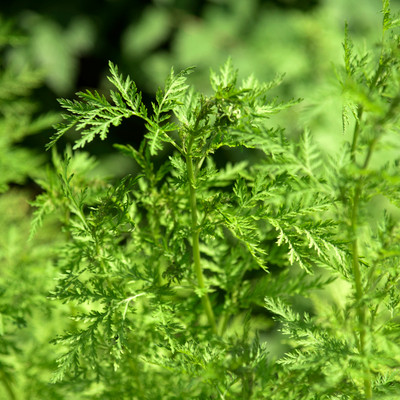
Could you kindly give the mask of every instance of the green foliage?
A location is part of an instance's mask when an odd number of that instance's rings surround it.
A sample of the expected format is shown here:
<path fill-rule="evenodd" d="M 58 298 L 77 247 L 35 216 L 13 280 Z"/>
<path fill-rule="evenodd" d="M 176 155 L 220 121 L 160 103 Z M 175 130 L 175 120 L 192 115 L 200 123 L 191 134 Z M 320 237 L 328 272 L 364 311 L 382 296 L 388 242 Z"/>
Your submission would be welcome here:
<path fill-rule="evenodd" d="M 95 38 L 95 31 L 94 22 L 80 13 L 75 13 L 71 18 L 67 18 L 68 23 L 64 24 L 57 18 L 49 19 L 49 13 L 43 12 L 41 14 L 34 12 L 32 7 L 28 7 L 29 11 L 25 10 L 19 12 L 18 25 L 29 40 L 25 40 L 17 47 L 10 50 L 8 56 L 11 63 L 21 68 L 26 65 L 30 66 L 41 71 L 42 79 L 49 89 L 58 95 L 64 95 L 74 90 L 79 69 L 79 59 L 93 47 Z"/>
<path fill-rule="evenodd" d="M 381 41 L 369 52 L 358 54 L 346 25 L 344 44 L 344 65 L 336 70 L 343 101 L 343 144 L 339 151 L 327 154 L 319 149 L 310 129 L 305 129 L 296 143 L 275 122 L 275 115 L 297 104 L 300 100 L 279 101 L 271 94 L 283 77 L 263 85 L 252 76 L 240 81 L 230 57 L 218 71 L 210 70 L 210 92 L 204 95 L 189 82 L 193 68 L 170 72 L 149 107 L 145 105 L 135 83 L 110 62 L 109 82 L 114 86 L 107 95 L 94 91 L 78 92 L 76 100 L 59 100 L 64 113 L 47 148 L 52 150 L 53 165 L 36 181 L 44 190 L 35 198 L 31 234 L 33 241 L 41 231 L 51 233 L 52 225 L 38 230 L 47 215 L 57 218 L 62 228 L 49 243 L 53 254 L 43 253 L 58 274 L 54 287 L 48 288 L 52 271 L 48 268 L 38 293 L 48 290 L 54 311 L 39 297 L 29 307 L 17 299 L 31 298 L 28 290 L 7 289 L 8 278 L 4 273 L 1 282 L 5 295 L 0 314 L 6 323 L 0 332 L 1 346 L 0 370 L 5 396 L 26 398 L 85 399 L 265 399 L 280 400 L 395 399 L 400 396 L 399 297 L 399 125 L 400 90 L 398 18 L 391 13 L 389 1 L 384 0 Z M 28 397 L 15 389 L 22 376 L 15 371 L 19 334 L 11 322 L 29 313 L 39 303 L 59 322 L 58 334 L 51 341 L 57 351 L 57 366 L 47 386 L 37 378 Z M 135 163 L 130 175 L 104 178 L 95 173 L 96 161 L 81 149 L 98 138 L 106 140 L 114 128 L 131 117 L 140 119 L 147 130 L 139 147 L 118 143 L 114 148 Z M 75 146 L 59 153 L 56 148 L 57 141 L 69 131 L 76 133 Z M 223 151 L 242 155 L 242 162 L 220 164 L 217 155 Z M 43 369 L 49 371 L 54 361 L 47 351 Z M 15 277 L 15 264 L 8 272 Z M 15 260 L 5 252 L 5 260 Z M 24 269 L 32 265 L 25 259 Z"/>
<path fill-rule="evenodd" d="M 47 383 L 55 366 L 55 357 L 47 348 L 48 342 L 55 333 L 47 323 L 62 314 L 60 309 L 54 310 L 45 298 L 51 289 L 55 271 L 52 262 L 52 253 L 59 237 L 58 231 L 51 222 L 32 241 L 28 242 L 31 220 L 31 211 L 29 203 L 33 196 L 23 184 L 39 176 L 44 159 L 22 142 L 58 121 L 58 116 L 52 113 L 37 115 L 37 104 L 33 101 L 32 90 L 41 85 L 41 74 L 26 68 L 20 70 L 7 62 L 6 54 L 11 46 L 19 46 L 26 38 L 16 32 L 11 23 L 1 20 L 0 49 L 2 60 L 0 64 L 0 238 L 0 398 L 20 399 L 22 395 L 28 398 L 58 398 L 57 389 L 48 387 Z"/>
<path fill-rule="evenodd" d="M 0 65 L 0 187 L 0 193 L 6 191 L 10 183 L 17 183 L 22 184 L 41 163 L 41 157 L 26 148 L 17 145 L 26 137 L 37 133 L 57 122 L 57 116 L 52 113 L 46 115 L 34 116 L 38 106 L 28 98 L 33 89 L 39 86 L 41 82 L 41 74 L 27 68 L 19 69 L 2 61 Z M 2 30 L 0 34 L 0 51 L 3 60 L 8 46 L 19 46 L 24 38 L 14 32 L 11 24 L 1 20 Z"/>

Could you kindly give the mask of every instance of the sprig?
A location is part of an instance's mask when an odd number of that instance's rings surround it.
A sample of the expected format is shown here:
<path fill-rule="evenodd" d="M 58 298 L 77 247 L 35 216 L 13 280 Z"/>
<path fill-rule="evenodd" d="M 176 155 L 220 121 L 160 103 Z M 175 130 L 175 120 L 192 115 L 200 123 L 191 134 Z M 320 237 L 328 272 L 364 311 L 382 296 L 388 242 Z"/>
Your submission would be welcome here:
<path fill-rule="evenodd" d="M 210 71 L 212 93 L 205 95 L 188 83 L 192 67 L 177 73 L 172 69 L 148 110 L 133 80 L 110 62 L 110 81 L 115 88 L 107 94 L 92 92 L 78 93 L 78 100 L 61 100 L 66 122 L 56 127 L 50 146 L 67 131 L 74 128 L 80 135 L 74 148 L 82 147 L 97 137 L 104 139 L 126 118 L 139 117 L 146 131 L 139 147 L 121 143 L 114 147 L 135 162 L 136 170 L 122 178 L 98 181 L 82 167 L 88 164 L 79 152 L 68 151 L 64 157 L 54 156 L 55 170 L 40 182 L 44 190 L 35 203 L 34 231 L 46 213 L 57 212 L 66 237 L 55 258 L 59 276 L 50 298 L 66 303 L 73 323 L 54 341 L 62 350 L 54 380 L 72 384 L 83 380 L 111 385 L 111 389 L 100 390 L 102 397 L 142 398 L 310 399 L 398 398 L 399 394 L 399 294 L 399 241 L 398 210 L 400 189 L 398 175 L 399 92 L 397 20 L 392 16 L 388 1 L 383 2 L 383 36 L 377 53 L 357 55 L 346 26 L 344 46 L 344 66 L 338 73 L 344 104 L 343 121 L 346 132 L 340 154 L 322 152 L 309 129 L 305 128 L 297 141 L 268 118 L 298 103 L 299 99 L 282 102 L 272 97 L 270 91 L 282 78 L 264 84 L 251 77 L 240 82 L 231 58 L 216 72 Z M 240 149 L 246 161 L 225 164 L 215 157 L 222 150 Z M 260 342 L 258 336 L 272 338 L 270 331 L 278 332 L 278 346 Z M 162 150 L 167 154 L 160 164 L 156 157 Z M 276 350 L 275 359 L 267 353 Z"/>

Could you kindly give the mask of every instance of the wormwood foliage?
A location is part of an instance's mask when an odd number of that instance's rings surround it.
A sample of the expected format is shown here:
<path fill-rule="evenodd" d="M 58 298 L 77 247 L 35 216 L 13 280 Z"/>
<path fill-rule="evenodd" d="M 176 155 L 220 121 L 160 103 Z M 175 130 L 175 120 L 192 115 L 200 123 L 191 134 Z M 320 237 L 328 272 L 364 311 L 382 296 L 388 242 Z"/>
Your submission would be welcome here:
<path fill-rule="evenodd" d="M 0 105 L 0 193 L 6 192 L 10 183 L 23 183 L 41 163 L 40 156 L 19 145 L 25 137 L 32 135 L 52 126 L 59 118 L 51 113 L 36 116 L 38 106 L 30 97 L 31 91 L 41 85 L 41 76 L 40 72 L 25 68 L 21 69 L 5 61 L 8 47 L 17 46 L 25 39 L 16 32 L 12 24 L 0 17 Z"/>
<path fill-rule="evenodd" d="M 49 338 L 45 329 L 37 337 L 27 333 L 27 329 L 32 333 L 39 324 L 49 320 L 51 313 L 51 307 L 45 296 L 52 287 L 52 282 L 55 272 L 50 257 L 52 244 L 57 240 L 57 232 L 51 230 L 50 223 L 47 230 L 42 230 L 31 242 L 27 243 L 31 221 L 31 211 L 28 202 L 34 197 L 22 185 L 30 178 L 37 176 L 39 168 L 43 163 L 42 156 L 25 146 L 22 142 L 27 136 L 36 134 L 45 128 L 49 128 L 59 119 L 56 114 L 46 114 L 38 115 L 38 108 L 31 91 L 41 85 L 41 73 L 27 68 L 20 69 L 8 61 L 8 52 L 12 47 L 20 45 L 26 38 L 16 32 L 16 28 L 9 22 L 0 17 L 0 395 L 0 399 L 19 399 L 22 392 L 26 398 L 36 398 L 35 394 L 39 392 L 43 398 L 56 398 L 53 388 L 47 387 L 48 375 L 55 366 L 53 355 L 47 348 Z"/>
<path fill-rule="evenodd" d="M 45 190 L 35 201 L 34 231 L 45 214 L 57 210 L 67 240 L 57 251 L 57 264 L 60 274 L 50 298 L 70 305 L 71 328 L 53 340 L 62 351 L 52 382 L 65 382 L 72 392 L 84 393 L 83 398 L 116 399 L 395 399 L 399 397 L 399 238 L 398 212 L 399 202 L 399 53 L 398 20 L 391 15 L 388 1 L 383 2 L 383 36 L 375 51 L 359 56 L 354 50 L 347 29 L 344 42 L 345 64 L 338 74 L 343 93 L 344 146 L 335 154 L 321 154 L 311 134 L 306 128 L 297 143 L 290 141 L 281 128 L 271 125 L 268 117 L 299 102 L 280 102 L 270 97 L 270 89 L 280 83 L 280 78 L 266 85 L 251 77 L 240 82 L 230 59 L 210 77 L 213 93 L 206 97 L 187 84 L 192 67 L 177 73 L 172 69 L 148 110 L 134 82 L 110 62 L 110 81 L 113 87 L 108 96 L 89 91 L 77 93 L 77 100 L 59 100 L 66 113 L 50 142 L 55 166 L 41 183 Z M 128 144 L 115 145 L 116 149 L 134 160 L 138 170 L 122 178 L 108 181 L 90 178 L 93 161 L 79 149 L 97 138 L 104 139 L 127 118 L 140 118 L 148 129 L 138 149 Z M 254 162 L 246 161 L 217 165 L 215 154 L 222 149 L 257 155 Z M 58 139 L 70 130 L 80 133 L 73 150 L 68 149 L 62 157 L 53 149 Z M 272 356 L 274 342 L 269 330 L 279 327 L 287 347 L 283 354 Z M 342 290 L 343 296 L 338 301 L 330 292 Z M 298 299 L 308 300 L 306 310 Z"/>

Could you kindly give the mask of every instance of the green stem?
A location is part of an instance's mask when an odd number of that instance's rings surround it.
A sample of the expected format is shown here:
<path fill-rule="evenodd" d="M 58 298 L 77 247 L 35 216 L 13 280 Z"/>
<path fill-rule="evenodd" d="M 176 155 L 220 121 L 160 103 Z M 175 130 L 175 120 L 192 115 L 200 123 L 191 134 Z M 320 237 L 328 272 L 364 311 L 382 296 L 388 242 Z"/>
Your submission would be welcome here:
<path fill-rule="evenodd" d="M 159 211 L 157 205 L 157 193 L 155 187 L 154 173 L 152 175 L 151 183 L 152 189 L 152 198 L 156 200 L 154 200 L 153 207 L 149 209 L 149 222 L 150 232 L 157 247 L 161 240 L 160 225 L 159 220 Z M 156 268 L 156 273 L 155 282 L 157 286 L 161 286 L 162 282 L 162 276 L 160 263 L 157 263 Z"/>
<path fill-rule="evenodd" d="M 355 162 L 355 154 L 357 146 L 360 129 L 361 120 L 363 113 L 363 107 L 359 106 L 357 114 L 357 117 L 354 129 L 352 146 L 351 147 L 351 158 L 352 162 Z"/>
<path fill-rule="evenodd" d="M 206 289 L 201 264 L 199 241 L 199 237 L 198 216 L 196 196 L 195 182 L 192 159 L 189 153 L 186 156 L 186 162 L 189 180 L 190 198 L 190 203 L 192 222 L 192 245 L 194 269 L 197 278 L 197 282 L 202 294 L 201 298 L 204 310 L 207 316 L 209 324 L 216 335 L 217 329 L 214 315 L 211 303 L 208 294 L 205 290 Z M 189 150 L 190 152 L 191 143 L 189 145 Z"/>
<path fill-rule="evenodd" d="M 359 183 L 356 188 L 352 210 L 351 222 L 352 240 L 352 261 L 353 273 L 355 282 L 356 298 L 358 304 L 357 307 L 357 311 L 359 326 L 359 352 L 361 356 L 365 356 L 365 338 L 366 332 L 365 328 L 366 322 L 366 314 L 365 305 L 362 304 L 363 292 L 362 281 L 359 258 L 359 247 L 357 235 L 357 228 L 358 210 L 359 200 L 361 193 L 361 184 Z M 365 371 L 366 376 L 364 379 L 364 390 L 366 399 L 372 399 L 372 386 L 371 382 L 370 371 L 366 366 Z"/>
<path fill-rule="evenodd" d="M 366 325 L 366 308 L 362 301 L 364 294 L 362 284 L 362 280 L 359 257 L 358 226 L 358 221 L 359 203 L 362 192 L 363 183 L 364 179 L 362 177 L 357 183 L 354 194 L 353 203 L 351 211 L 351 236 L 352 258 L 352 266 L 355 286 L 357 305 L 357 311 L 359 327 L 359 352 L 362 357 L 365 356 L 366 351 L 365 347 Z M 369 367 L 365 367 L 364 389 L 365 397 L 368 400 L 372 399 L 372 385 L 370 371 Z M 360 124 L 360 119 L 356 124 L 354 131 L 351 159 L 355 163 L 355 153 Z M 368 166 L 377 138 L 370 143 L 362 168 L 364 169 Z M 358 115 L 361 119 L 362 114 L 362 109 L 360 107 Z"/>

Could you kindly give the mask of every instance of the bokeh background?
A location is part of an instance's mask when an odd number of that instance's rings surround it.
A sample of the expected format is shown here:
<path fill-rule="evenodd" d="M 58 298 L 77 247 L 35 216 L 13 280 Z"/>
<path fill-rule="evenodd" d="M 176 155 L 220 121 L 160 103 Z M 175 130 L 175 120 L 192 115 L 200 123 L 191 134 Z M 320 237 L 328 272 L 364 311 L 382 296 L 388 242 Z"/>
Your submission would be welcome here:
<path fill-rule="evenodd" d="M 35 90 L 33 96 L 43 112 L 60 111 L 56 98 L 61 97 L 72 97 L 76 91 L 95 88 L 105 92 L 110 87 L 106 77 L 109 59 L 117 64 L 124 73 L 131 76 L 143 92 L 146 103 L 150 102 L 172 66 L 178 70 L 193 65 L 198 68 L 190 79 L 200 90 L 207 92 L 209 68 L 217 69 L 230 56 L 243 77 L 253 74 L 261 81 L 271 80 L 278 74 L 286 73 L 284 83 L 272 94 L 284 98 L 300 97 L 306 99 L 302 104 L 283 116 L 283 124 L 291 135 L 300 132 L 306 124 L 325 148 L 333 147 L 341 130 L 340 109 L 336 96 L 340 94 L 335 86 L 334 65 L 342 64 L 342 46 L 345 20 L 349 25 L 350 33 L 357 46 L 361 48 L 367 43 L 376 42 L 380 37 L 381 0 L 169 0 L 137 1 L 127 0 L 86 1 L 14 0 L 1 4 L 0 9 L 4 21 L 11 22 L 25 40 L 15 46 L 11 46 L 2 54 L 2 62 L 18 69 L 28 66 L 41 72 L 43 84 Z M 139 143 L 143 135 L 142 123 L 132 120 L 115 129 L 110 137 L 111 142 Z M 51 132 L 46 131 L 25 140 L 41 152 Z M 109 144 L 97 141 L 89 150 L 106 157 L 111 157 Z M 391 8 L 396 9 L 400 2 L 393 0 Z"/>

